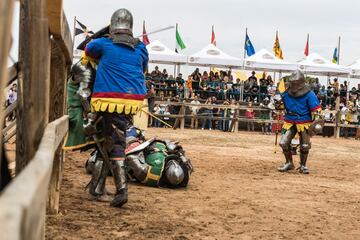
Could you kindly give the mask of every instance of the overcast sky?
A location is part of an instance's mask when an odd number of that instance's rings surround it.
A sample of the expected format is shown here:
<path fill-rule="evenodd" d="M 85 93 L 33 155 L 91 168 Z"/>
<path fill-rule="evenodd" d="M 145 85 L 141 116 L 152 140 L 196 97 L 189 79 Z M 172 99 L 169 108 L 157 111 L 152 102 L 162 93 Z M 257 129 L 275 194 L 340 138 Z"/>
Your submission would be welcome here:
<path fill-rule="evenodd" d="M 242 58 L 245 32 L 247 26 L 250 38 L 256 50 L 266 48 L 271 51 L 274 43 L 276 30 L 279 30 L 279 37 L 285 60 L 290 61 L 296 61 L 302 58 L 306 41 L 306 34 L 310 33 L 310 52 L 316 52 L 331 60 L 334 49 L 337 45 L 338 37 L 341 36 L 341 43 L 340 64 L 349 65 L 360 57 L 360 1 L 352 0 L 258 0 L 223 0 L 219 1 L 201 0 L 183 0 L 179 1 L 163 0 L 75 0 L 64 0 L 64 7 L 70 27 L 72 27 L 74 16 L 81 22 L 88 26 L 91 30 L 96 31 L 109 23 L 112 13 L 119 8 L 128 8 L 134 16 L 134 35 L 142 34 L 142 23 L 145 19 L 148 32 L 154 30 L 171 25 L 179 24 L 180 33 L 187 47 L 182 53 L 187 54 L 192 54 L 211 42 L 211 26 L 214 25 L 217 43 L 218 47 L 228 54 Z M 171 48 L 175 48 L 175 29 L 149 36 L 150 41 L 158 39 Z M 14 35 L 16 39 L 17 27 L 14 25 Z M 12 54 L 15 58 L 17 53 L 13 49 Z M 78 37 L 77 42 L 81 41 Z"/>
<path fill-rule="evenodd" d="M 190 54 L 199 50 L 210 42 L 211 34 L 211 26 L 214 25 L 217 43 L 218 47 L 229 54 L 238 57 L 243 57 L 243 51 L 245 28 L 247 27 L 250 38 L 256 50 L 263 48 L 272 49 L 277 29 L 279 33 L 279 37 L 285 60 L 296 61 L 303 57 L 307 33 L 310 33 L 310 52 L 317 52 L 330 60 L 338 41 L 338 36 L 341 36 L 341 49 L 340 62 L 346 66 L 360 57 L 360 1 L 350 0 L 254 0 L 223 0 L 219 1 L 199 0 L 184 0 L 180 1 L 162 0 L 105 0 L 101 1 L 95 0 L 64 0 L 64 9 L 71 26 L 75 15 L 83 23 L 95 31 L 109 23 L 110 16 L 116 9 L 126 7 L 134 14 L 134 33 L 139 35 L 142 31 L 142 21 L 145 20 L 147 29 L 149 31 L 178 23 L 181 35 L 187 47 L 184 51 L 185 54 Z M 158 39 L 171 48 L 175 47 L 175 29 L 149 36 L 150 40 Z"/>

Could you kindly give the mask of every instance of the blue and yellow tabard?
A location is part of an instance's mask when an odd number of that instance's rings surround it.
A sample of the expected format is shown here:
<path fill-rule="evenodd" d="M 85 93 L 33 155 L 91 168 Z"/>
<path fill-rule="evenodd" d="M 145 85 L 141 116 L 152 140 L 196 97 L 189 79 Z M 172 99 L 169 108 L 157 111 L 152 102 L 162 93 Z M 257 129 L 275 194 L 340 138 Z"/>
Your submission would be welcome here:
<path fill-rule="evenodd" d="M 285 114 L 284 121 L 283 130 L 289 130 L 295 124 L 299 133 L 309 128 L 312 122 L 312 113 L 321 109 L 319 101 L 317 97 L 313 91 L 310 91 L 303 96 L 299 97 L 294 97 L 289 95 L 287 91 L 282 94 L 282 98 L 285 108 Z"/>
<path fill-rule="evenodd" d="M 87 45 L 85 51 L 86 55 L 94 59 L 101 60 L 97 67 L 96 78 L 91 99 L 91 105 L 92 111 L 115 112 L 129 114 L 135 114 L 141 108 L 146 91 L 144 73 L 148 63 L 148 53 L 145 45 L 141 41 L 136 45 L 134 49 L 124 45 L 113 43 L 111 39 L 107 38 L 100 38 L 92 41 Z"/>

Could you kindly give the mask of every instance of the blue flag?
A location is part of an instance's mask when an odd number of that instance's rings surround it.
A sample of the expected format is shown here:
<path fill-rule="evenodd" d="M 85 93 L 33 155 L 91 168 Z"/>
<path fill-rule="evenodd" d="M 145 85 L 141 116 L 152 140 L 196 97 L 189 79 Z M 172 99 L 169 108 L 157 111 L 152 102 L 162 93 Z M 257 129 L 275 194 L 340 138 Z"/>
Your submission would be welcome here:
<path fill-rule="evenodd" d="M 251 55 L 255 54 L 255 50 L 251 42 L 247 33 L 246 34 L 245 45 L 245 49 L 247 56 L 253 56 Z"/>
<path fill-rule="evenodd" d="M 336 47 L 334 50 L 332 62 L 336 64 L 338 63 L 338 52 Z"/>

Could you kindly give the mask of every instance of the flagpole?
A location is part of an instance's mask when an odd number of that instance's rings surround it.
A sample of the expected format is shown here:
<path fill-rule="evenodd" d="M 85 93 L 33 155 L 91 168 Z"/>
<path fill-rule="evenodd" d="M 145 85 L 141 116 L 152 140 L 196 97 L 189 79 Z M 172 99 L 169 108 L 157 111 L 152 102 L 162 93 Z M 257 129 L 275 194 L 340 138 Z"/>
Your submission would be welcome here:
<path fill-rule="evenodd" d="M 245 66 L 246 51 L 246 44 L 247 32 L 247 28 L 246 26 L 245 36 L 244 47 L 243 62 L 243 70 L 245 70 L 244 66 Z"/>
<path fill-rule="evenodd" d="M 176 34 L 178 27 L 178 23 L 176 23 L 175 34 L 175 50 L 177 53 L 177 43 Z M 176 77 L 176 64 L 174 64 L 174 80 Z"/>
<path fill-rule="evenodd" d="M 340 62 L 340 41 L 341 39 L 339 35 L 338 44 L 338 59 L 337 64 L 341 63 Z"/>
<path fill-rule="evenodd" d="M 74 51 L 75 42 L 76 30 L 76 16 L 74 16 L 73 31 L 73 38 L 72 47 L 72 51 Z"/>

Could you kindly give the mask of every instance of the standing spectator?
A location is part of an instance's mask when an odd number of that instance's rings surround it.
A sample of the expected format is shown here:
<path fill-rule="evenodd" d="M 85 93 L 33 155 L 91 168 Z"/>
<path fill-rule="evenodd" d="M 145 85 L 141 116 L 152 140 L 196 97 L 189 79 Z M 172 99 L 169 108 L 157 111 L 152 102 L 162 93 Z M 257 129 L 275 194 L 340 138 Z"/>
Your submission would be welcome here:
<path fill-rule="evenodd" d="M 248 106 L 246 110 L 246 118 L 248 119 L 247 126 L 248 131 L 254 131 L 254 124 L 253 120 L 255 119 L 255 113 L 253 108 L 252 107 L 252 103 L 250 102 L 249 101 Z"/>
<path fill-rule="evenodd" d="M 166 109 L 164 113 L 162 113 L 166 116 L 163 117 L 164 122 L 169 123 L 169 118 L 170 120 L 169 116 L 170 114 L 169 109 L 167 106 Z M 164 128 L 165 128 L 168 126 L 164 124 Z"/>
<path fill-rule="evenodd" d="M 317 95 L 319 93 L 321 86 L 320 82 L 319 84 L 319 80 L 320 79 L 316 78 L 314 80 L 310 85 L 312 91 Z"/>
<path fill-rule="evenodd" d="M 163 79 L 168 79 L 168 74 L 166 69 L 163 69 L 162 76 Z"/>
<path fill-rule="evenodd" d="M 191 109 L 192 118 L 191 119 L 191 128 L 195 128 L 195 130 L 198 126 L 198 120 L 197 116 L 199 109 L 199 107 L 197 106 L 192 106 Z M 200 104 L 200 100 L 199 102 L 197 95 L 195 95 L 193 100 L 189 103 L 196 105 L 199 105 Z"/>
<path fill-rule="evenodd" d="M 201 73 L 199 72 L 199 68 L 196 68 L 194 72 L 191 74 L 192 80 L 192 89 L 197 93 L 200 89 L 200 83 L 202 79 Z"/>
<path fill-rule="evenodd" d="M 276 93 L 277 88 L 276 87 L 271 77 L 272 76 L 268 76 L 267 78 L 269 86 L 268 84 L 268 94 L 270 97 L 275 95 Z"/>
<path fill-rule="evenodd" d="M 329 84 L 333 89 L 335 99 L 339 96 L 339 92 L 340 88 L 339 83 L 337 78 L 334 78 L 334 82 L 332 84 L 330 80 L 329 79 Z"/>
<path fill-rule="evenodd" d="M 234 120 L 235 114 L 235 110 L 236 112 L 235 108 L 232 108 L 230 109 L 229 114 L 229 127 L 228 131 L 233 132 L 235 127 Z M 230 103 L 231 108 L 232 107 L 235 107 L 236 106 L 236 102 L 235 99 L 232 99 Z"/>
<path fill-rule="evenodd" d="M 202 128 L 201 128 L 203 131 L 206 126 L 207 123 L 207 125 L 209 130 L 213 129 L 212 128 L 213 110 L 212 106 L 211 108 L 212 103 L 212 99 L 210 96 L 205 103 L 205 104 L 209 105 L 209 107 L 205 107 L 203 113 L 203 114 L 205 117 L 203 120 L 202 124 Z"/>
<path fill-rule="evenodd" d="M 187 80 L 186 83 L 187 93 L 186 98 L 192 98 L 193 93 L 193 89 L 192 85 L 193 81 L 191 75 L 189 75 Z"/>
<path fill-rule="evenodd" d="M 17 85 L 15 82 L 8 91 L 6 99 L 6 106 L 10 106 L 12 104 L 16 102 L 17 98 Z M 10 121 L 14 120 L 16 116 L 16 112 L 14 110 L 9 116 L 8 120 Z"/>
<path fill-rule="evenodd" d="M 161 113 L 161 109 L 159 105 L 160 104 L 156 104 L 154 108 L 154 113 L 158 118 L 162 118 L 159 116 L 158 115 L 163 113 Z M 156 127 L 161 127 L 161 123 L 160 120 L 156 119 L 154 119 L 153 122 L 153 126 Z"/>
<path fill-rule="evenodd" d="M 219 115 L 223 118 L 220 122 L 219 120 L 219 130 L 221 130 L 225 132 L 229 131 L 229 117 L 231 109 L 221 109 L 220 112 L 221 114 Z M 229 105 L 229 103 L 228 101 L 224 101 L 223 105 Z"/>
<path fill-rule="evenodd" d="M 151 113 L 153 113 L 154 109 L 155 99 L 155 91 L 153 82 L 150 80 L 146 80 L 146 84 L 145 82 L 146 88 L 146 93 L 145 98 L 149 99 L 148 100 L 148 111 Z M 153 125 L 152 124 L 152 118 L 153 117 L 149 116 L 149 126 Z"/>
<path fill-rule="evenodd" d="M 252 75 L 248 78 L 248 81 L 250 89 L 251 89 L 254 84 L 256 83 L 257 85 L 257 79 L 255 75 L 256 74 L 255 71 L 252 71 Z"/>
<path fill-rule="evenodd" d="M 157 79 L 159 79 L 163 76 L 162 75 L 161 71 L 160 71 L 158 66 L 155 66 L 155 71 L 154 69 L 151 73 L 151 77 Z"/>

